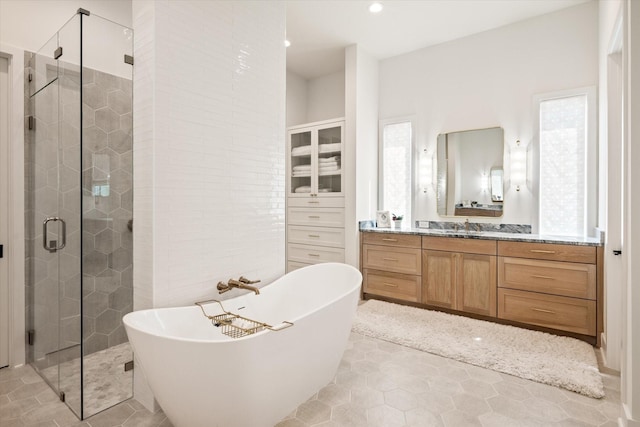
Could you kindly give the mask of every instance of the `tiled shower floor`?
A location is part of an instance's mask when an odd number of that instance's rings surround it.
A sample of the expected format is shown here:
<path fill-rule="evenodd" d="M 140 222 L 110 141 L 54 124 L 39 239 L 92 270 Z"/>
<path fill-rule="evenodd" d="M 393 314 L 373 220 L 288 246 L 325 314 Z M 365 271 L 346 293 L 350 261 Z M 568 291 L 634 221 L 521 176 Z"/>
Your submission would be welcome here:
<path fill-rule="evenodd" d="M 281 422 L 276 427 L 335 426 L 351 427 L 438 426 L 454 427 L 481 426 L 487 427 L 542 426 L 615 426 L 620 406 L 620 376 L 602 374 L 606 396 L 602 399 L 594 399 L 554 387 L 525 380 L 353 333 L 335 379 Z M 149 413 L 134 399 L 128 400 L 80 423 L 34 371 L 28 366 L 12 370 L 0 369 L 0 426 L 5 427 L 28 426 L 49 427 L 172 427 L 162 412 L 155 414 Z"/>
<path fill-rule="evenodd" d="M 84 358 L 84 407 L 85 414 L 95 414 L 131 397 L 133 393 L 133 371 L 124 372 L 124 363 L 133 360 L 131 345 L 127 342 L 89 355 Z M 53 383 L 60 372 L 60 390 L 65 392 L 65 399 L 72 408 L 80 408 L 80 393 L 79 393 L 81 374 L 79 360 L 72 360 L 61 364 L 41 370 L 41 374 L 47 378 L 49 382 Z"/>

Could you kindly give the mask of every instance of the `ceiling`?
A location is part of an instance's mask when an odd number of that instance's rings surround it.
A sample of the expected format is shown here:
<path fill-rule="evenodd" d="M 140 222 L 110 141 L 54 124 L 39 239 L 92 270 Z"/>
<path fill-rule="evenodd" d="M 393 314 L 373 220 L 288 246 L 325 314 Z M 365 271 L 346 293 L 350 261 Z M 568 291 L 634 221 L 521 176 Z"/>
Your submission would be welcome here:
<path fill-rule="evenodd" d="M 352 44 L 357 44 L 378 59 L 383 59 L 488 30 L 583 3 L 590 0 L 382 0 L 385 9 L 378 14 L 372 14 L 367 10 L 373 0 L 288 0 L 287 5 L 287 38 L 292 44 L 287 49 L 287 69 L 307 79 L 311 79 L 336 72 L 344 69 L 344 48 Z"/>

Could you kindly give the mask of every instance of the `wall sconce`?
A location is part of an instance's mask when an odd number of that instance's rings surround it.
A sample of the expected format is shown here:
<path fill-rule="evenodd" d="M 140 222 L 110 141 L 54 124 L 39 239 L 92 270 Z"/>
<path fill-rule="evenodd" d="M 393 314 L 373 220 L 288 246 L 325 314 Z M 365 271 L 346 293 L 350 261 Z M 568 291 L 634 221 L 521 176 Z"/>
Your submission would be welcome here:
<path fill-rule="evenodd" d="M 481 175 L 480 180 L 480 188 L 482 192 L 487 192 L 489 189 L 489 175 L 483 172 Z"/>
<path fill-rule="evenodd" d="M 423 193 L 427 193 L 429 188 L 432 187 L 434 181 L 433 178 L 434 171 L 433 166 L 433 156 L 429 154 L 428 150 L 425 147 L 420 155 L 418 168 L 419 174 L 419 184 L 421 189 Z"/>
<path fill-rule="evenodd" d="M 510 163 L 511 173 L 510 175 L 511 185 L 516 187 L 516 191 L 520 191 L 520 187 L 526 185 L 527 152 L 525 147 L 521 146 L 520 140 L 517 140 L 515 144 L 511 149 L 511 156 Z"/>

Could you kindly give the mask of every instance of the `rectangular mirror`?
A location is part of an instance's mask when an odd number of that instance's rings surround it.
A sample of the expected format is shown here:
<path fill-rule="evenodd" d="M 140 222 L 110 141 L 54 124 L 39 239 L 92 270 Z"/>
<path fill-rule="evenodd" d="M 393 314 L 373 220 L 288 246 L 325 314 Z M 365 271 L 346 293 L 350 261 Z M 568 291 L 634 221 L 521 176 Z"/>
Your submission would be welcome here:
<path fill-rule="evenodd" d="M 502 216 L 503 208 L 503 171 L 504 133 L 501 127 L 453 132 L 439 135 L 437 141 L 437 206 L 438 214 L 444 216 L 486 216 L 495 217 Z"/>

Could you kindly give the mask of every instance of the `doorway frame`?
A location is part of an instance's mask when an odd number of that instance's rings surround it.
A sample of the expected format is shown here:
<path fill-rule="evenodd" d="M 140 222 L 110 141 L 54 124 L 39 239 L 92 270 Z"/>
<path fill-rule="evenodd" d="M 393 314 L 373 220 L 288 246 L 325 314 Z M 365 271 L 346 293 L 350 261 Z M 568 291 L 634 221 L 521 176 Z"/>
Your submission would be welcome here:
<path fill-rule="evenodd" d="M 0 44 L 0 56 L 8 59 L 8 72 L 10 81 L 8 94 L 9 100 L 9 133 L 7 183 L 7 227 L 9 231 L 4 249 L 4 257 L 6 261 L 9 297 L 9 367 L 18 367 L 25 364 L 25 279 L 24 188 L 24 138 L 25 118 L 24 114 L 25 56 L 24 50 L 5 44 Z"/>

